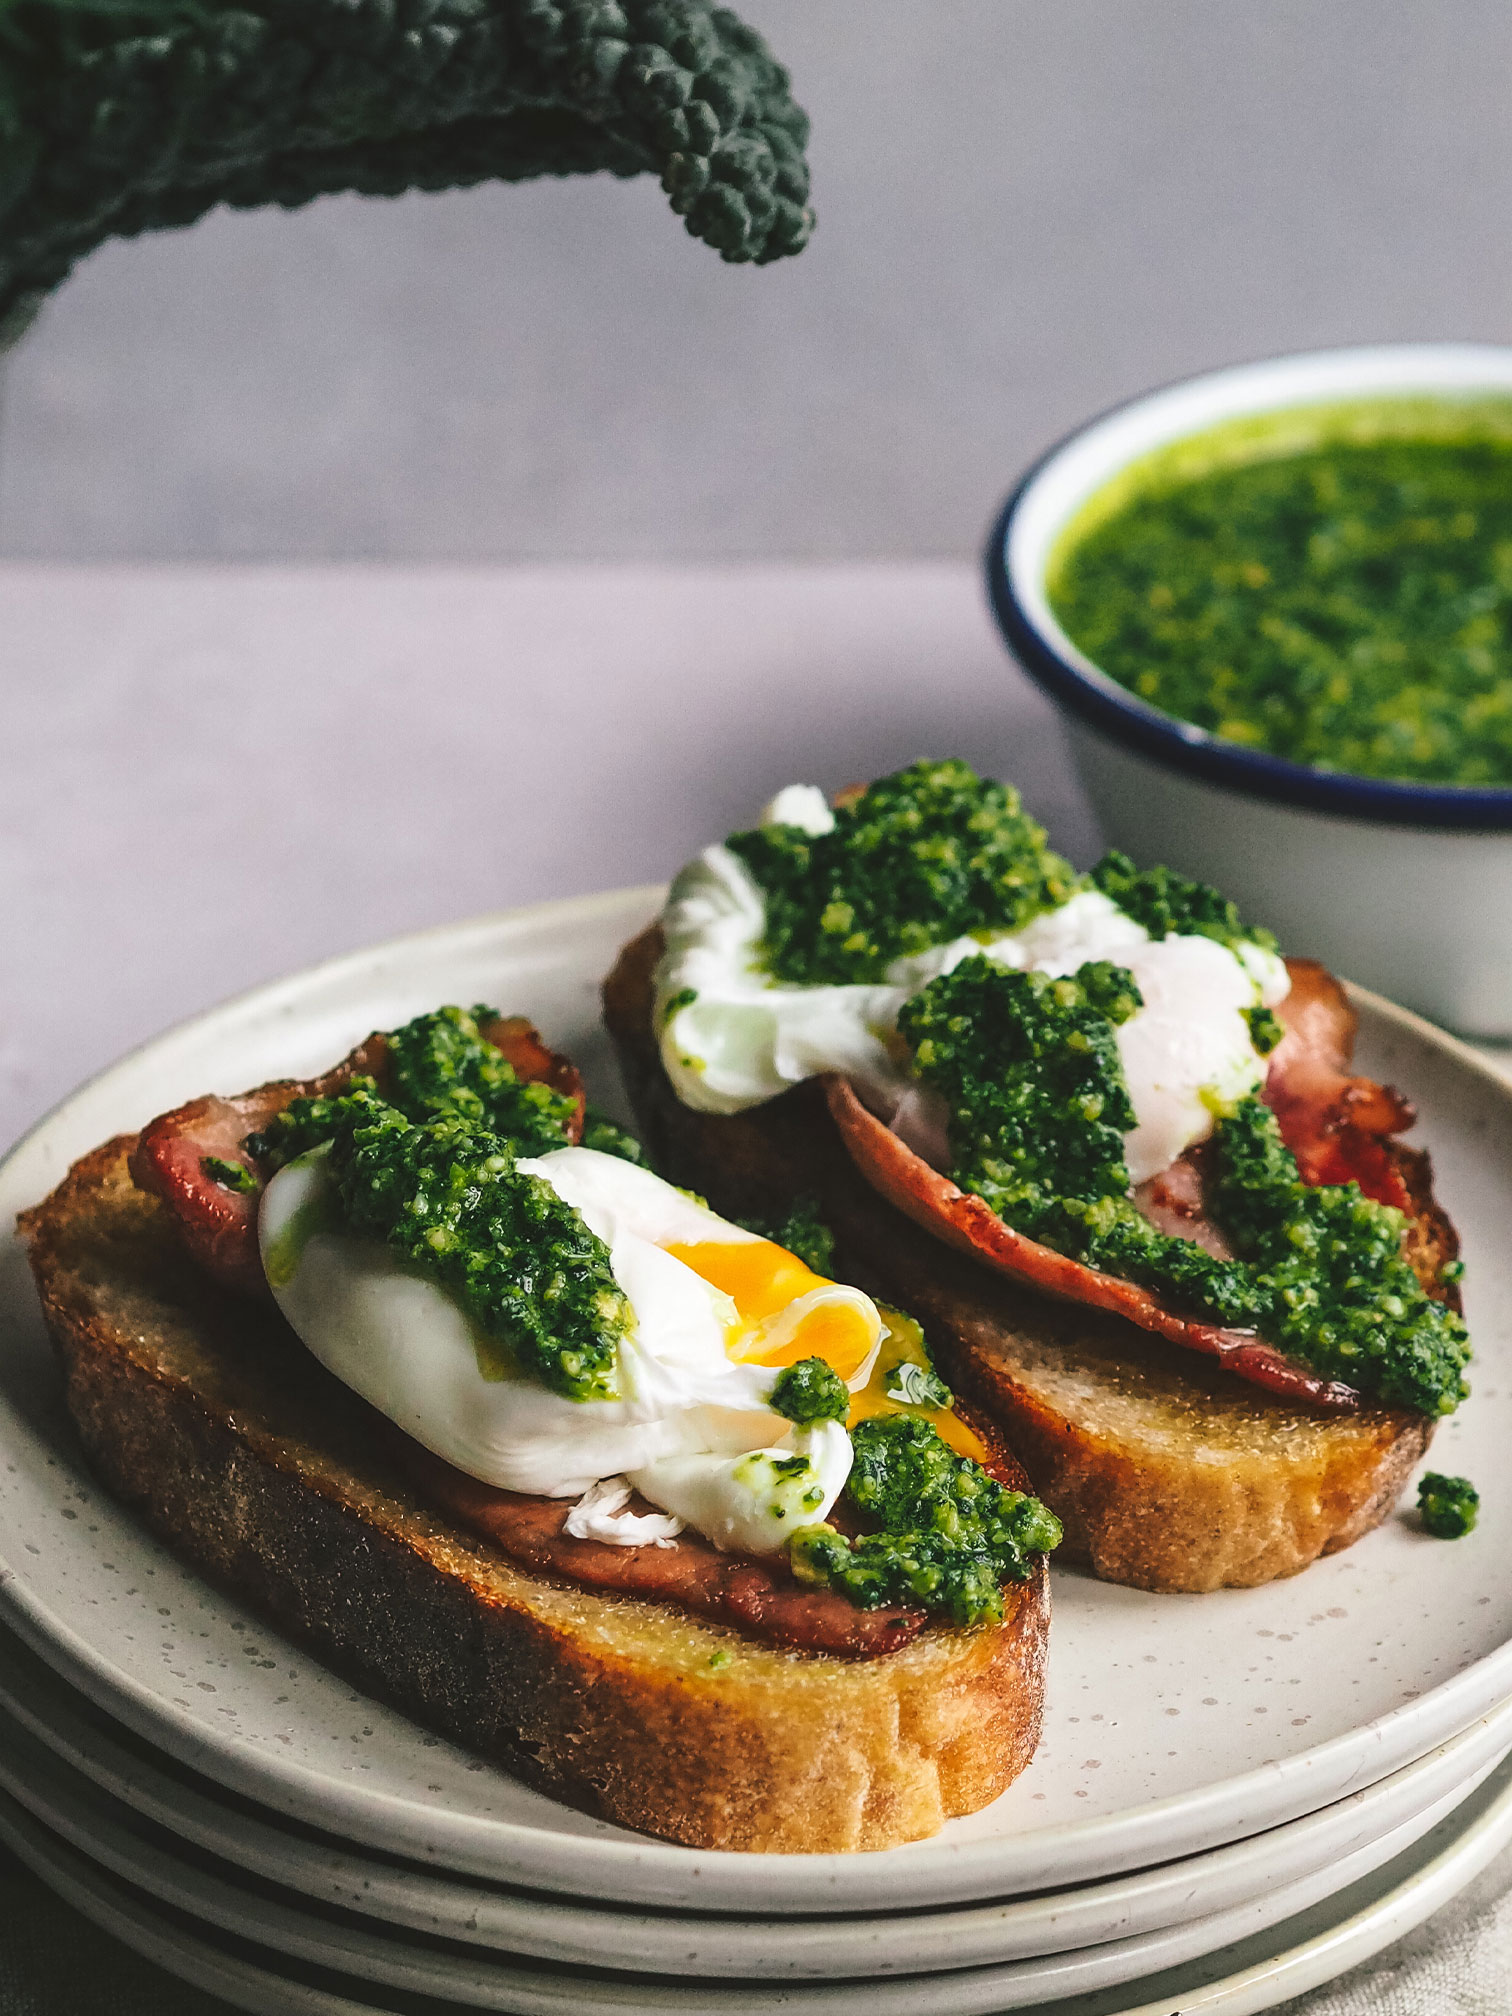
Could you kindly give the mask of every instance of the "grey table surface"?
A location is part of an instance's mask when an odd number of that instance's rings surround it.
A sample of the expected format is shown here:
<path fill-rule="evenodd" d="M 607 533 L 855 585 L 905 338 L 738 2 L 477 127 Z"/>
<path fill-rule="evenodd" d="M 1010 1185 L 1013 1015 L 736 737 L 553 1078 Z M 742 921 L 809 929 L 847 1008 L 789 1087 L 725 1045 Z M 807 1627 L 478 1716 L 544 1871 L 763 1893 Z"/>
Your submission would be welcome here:
<path fill-rule="evenodd" d="M 953 753 L 1017 782 L 1062 849 L 1084 865 L 1099 842 L 1051 712 L 1001 650 L 973 569 L 952 562 L 885 565 L 505 568 L 0 566 L 0 1143 L 12 1140 L 81 1079 L 161 1028 L 263 980 L 384 936 L 483 911 L 665 876 L 703 843 L 749 818 L 778 784 L 800 778 L 833 788 L 926 753 Z M 1440 1918 L 1345 1981 L 1293 2004 L 1297 2016 L 1503 2016 L 1512 2003 L 1512 1853 Z M 0 2016 L 205 2009 L 38 1900 L 31 1879 L 0 1859 Z"/>

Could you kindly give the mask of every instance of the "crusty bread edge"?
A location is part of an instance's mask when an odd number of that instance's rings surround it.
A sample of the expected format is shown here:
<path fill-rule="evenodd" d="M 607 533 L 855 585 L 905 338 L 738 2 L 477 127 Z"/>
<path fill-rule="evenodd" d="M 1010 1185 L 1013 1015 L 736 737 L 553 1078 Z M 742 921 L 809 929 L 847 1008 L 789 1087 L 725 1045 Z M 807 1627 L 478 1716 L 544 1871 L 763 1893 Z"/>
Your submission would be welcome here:
<path fill-rule="evenodd" d="M 110 1321 L 106 1280 L 77 1265 L 77 1250 L 132 1144 L 124 1137 L 85 1156 L 48 1200 L 22 1216 L 47 1326 L 65 1373 L 68 1403 L 92 1468 L 178 1555 L 369 1693 L 555 1796 L 625 1826 L 700 1848 L 800 1853 L 880 1849 L 933 1834 L 947 1817 L 980 1809 L 1027 1765 L 1039 1737 L 1049 1605 L 1046 1570 L 1009 1592 L 1003 1625 L 970 1633 L 932 1627 L 900 1652 L 868 1662 L 790 1653 L 637 1600 L 559 1586 L 517 1569 L 485 1544 L 379 1494 L 361 1493 L 211 1406 Z"/>

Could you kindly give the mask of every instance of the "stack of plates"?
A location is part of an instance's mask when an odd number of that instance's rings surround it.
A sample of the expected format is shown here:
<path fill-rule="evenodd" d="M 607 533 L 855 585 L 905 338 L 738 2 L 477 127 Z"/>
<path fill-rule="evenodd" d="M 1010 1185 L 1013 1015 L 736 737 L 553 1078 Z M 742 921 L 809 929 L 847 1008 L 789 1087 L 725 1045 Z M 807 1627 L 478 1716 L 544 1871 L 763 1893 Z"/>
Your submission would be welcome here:
<path fill-rule="evenodd" d="M 1328 1977 L 1406 1931 L 1473 1877 L 1512 1835 L 1512 1588 L 1498 1571 L 1512 1537 L 1512 1502 L 1494 1489 L 1512 1422 L 1512 1385 L 1497 1376 L 1512 1302 L 1495 1269 L 1512 1205 L 1512 1094 L 1458 1045 L 1364 997 L 1363 1066 L 1412 1087 L 1433 1145 L 1440 1187 L 1466 1238 L 1480 1370 L 1476 1400 L 1442 1431 L 1435 1462 L 1489 1484 L 1481 1529 L 1456 1547 L 1430 1541 L 1405 1517 L 1289 1583 L 1198 1598 L 1153 1597 L 1058 1571 L 1045 1740 L 1031 1769 L 992 1807 L 926 1842 L 875 1856 L 784 1858 L 697 1853 L 622 1832 L 542 1798 L 357 1693 L 181 1567 L 96 1488 L 81 1467 L 19 1252 L 0 1265 L 0 1838 L 81 1909 L 150 1957 L 246 2009 L 356 2016 L 365 2011 L 792 2012 L 911 2016 L 1053 2008 L 1065 2016 L 1259 2011 Z M 446 999 L 488 999 L 529 1014 L 606 1080 L 593 983 L 652 907 L 655 892 L 633 892 L 430 935 L 324 968 L 220 1010 L 124 1061 L 61 1108 L 0 1169 L 0 1223 L 50 1189 L 74 1155 L 184 1096 L 322 1066 L 361 1034 Z"/>

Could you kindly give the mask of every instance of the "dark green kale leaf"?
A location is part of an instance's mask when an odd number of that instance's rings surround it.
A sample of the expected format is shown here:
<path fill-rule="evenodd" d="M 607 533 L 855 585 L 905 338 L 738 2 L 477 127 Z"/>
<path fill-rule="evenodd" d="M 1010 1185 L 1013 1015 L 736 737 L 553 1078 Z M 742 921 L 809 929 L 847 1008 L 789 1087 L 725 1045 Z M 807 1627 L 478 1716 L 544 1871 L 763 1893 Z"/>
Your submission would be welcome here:
<path fill-rule="evenodd" d="M 904 1602 L 944 1613 L 960 1627 L 995 1622 L 1002 1617 L 1002 1584 L 1029 1578 L 1039 1558 L 1061 1540 L 1060 1523 L 1039 1500 L 1003 1487 L 975 1462 L 954 1454 L 931 1424 L 914 1415 L 898 1414 L 867 1418 L 852 1433 L 854 1463 L 844 1496 L 877 1528 L 850 1540 L 826 1523 L 801 1529 L 790 1545 L 790 1558 L 798 1579 L 837 1590 L 862 1609 Z"/>
<path fill-rule="evenodd" d="M 1418 1506 L 1424 1529 L 1436 1538 L 1454 1539 L 1466 1536 L 1477 1523 L 1480 1500 L 1478 1491 L 1467 1478 L 1426 1472 L 1418 1485 Z"/>
<path fill-rule="evenodd" d="M 763 956 L 776 979 L 795 984 L 841 984 L 881 980 L 894 960 L 971 933 L 1006 933 L 1070 896 L 1077 883 L 1071 868 L 1047 848 L 1044 830 L 1023 812 L 1016 790 L 980 778 L 962 761 L 922 761 L 877 782 L 836 812 L 834 831 L 817 836 L 791 825 L 766 826 L 732 836 L 727 843 L 759 885 L 767 902 Z"/>
<path fill-rule="evenodd" d="M 815 1273 L 829 1279 L 834 1279 L 834 1232 L 820 1219 L 818 1200 L 810 1196 L 800 1196 L 792 1201 L 785 1216 L 778 1218 L 743 1218 L 735 1221 L 745 1229 L 772 1241 L 792 1253 Z"/>
<path fill-rule="evenodd" d="M 1246 926 L 1235 904 L 1211 886 L 1190 880 L 1161 865 L 1139 870 L 1128 856 L 1113 849 L 1091 869 L 1090 882 L 1159 941 L 1169 935 L 1204 936 L 1230 948 L 1247 941 L 1274 952 L 1278 942 L 1268 929 Z"/>
<path fill-rule="evenodd" d="M 806 1426 L 828 1419 L 844 1421 L 850 1411 L 851 1397 L 845 1382 L 824 1360 L 814 1357 L 798 1362 L 784 1369 L 777 1378 L 768 1403 L 772 1410 L 799 1425 Z"/>
<path fill-rule="evenodd" d="M 297 206 L 338 190 L 381 195 L 587 173 L 656 174 L 688 229 L 731 261 L 764 263 L 799 251 L 809 236 L 807 119 L 791 98 L 788 77 L 756 32 L 713 0 L 238 0 L 7 0 L 0 8 L 0 333 L 14 336 L 78 260 L 106 238 L 187 225 L 215 207 Z"/>
<path fill-rule="evenodd" d="M 608 1248 L 544 1180 L 520 1171 L 510 1143 L 450 1114 L 415 1125 L 395 1108 L 366 1095 L 347 1101 L 329 1149 L 332 1180 L 351 1230 L 378 1239 L 445 1289 L 482 1332 L 549 1388 L 575 1401 L 615 1399 L 617 1348 L 634 1323 L 630 1304 L 613 1277 Z"/>

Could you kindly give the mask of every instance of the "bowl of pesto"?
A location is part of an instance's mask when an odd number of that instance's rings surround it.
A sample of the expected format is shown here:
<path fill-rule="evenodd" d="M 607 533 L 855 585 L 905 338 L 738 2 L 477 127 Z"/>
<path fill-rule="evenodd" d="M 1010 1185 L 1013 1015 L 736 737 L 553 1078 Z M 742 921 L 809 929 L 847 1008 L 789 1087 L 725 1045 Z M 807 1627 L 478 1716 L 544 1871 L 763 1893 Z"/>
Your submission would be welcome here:
<path fill-rule="evenodd" d="M 1209 373 L 1135 400 L 1079 430 L 1031 469 L 1008 501 L 988 546 L 993 605 L 1010 648 L 1061 711 L 1080 773 L 1111 845 L 1220 886 L 1298 949 L 1470 1036 L 1512 1039 L 1512 347 L 1437 344 L 1380 346 L 1289 357 Z"/>

